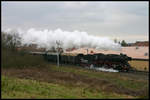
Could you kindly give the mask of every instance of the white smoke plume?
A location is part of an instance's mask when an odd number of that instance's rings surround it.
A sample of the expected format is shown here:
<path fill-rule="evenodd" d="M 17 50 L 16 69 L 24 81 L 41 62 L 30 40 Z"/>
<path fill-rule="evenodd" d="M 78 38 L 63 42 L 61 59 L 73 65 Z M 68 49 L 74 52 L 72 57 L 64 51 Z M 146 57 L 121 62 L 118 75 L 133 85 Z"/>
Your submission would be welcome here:
<path fill-rule="evenodd" d="M 60 41 L 61 42 L 61 46 L 64 50 L 70 48 L 74 48 L 72 47 L 79 48 L 83 47 L 90 48 L 100 49 L 109 50 L 120 50 L 121 48 L 120 44 L 116 43 L 108 38 L 106 37 L 98 37 L 90 35 L 89 35 L 85 32 L 75 31 L 71 32 L 67 31 L 64 31 L 60 29 L 52 30 L 44 29 L 46 30 L 37 30 L 33 28 L 30 29 L 26 31 L 24 31 L 20 29 L 16 30 L 20 37 L 21 37 L 21 41 L 22 45 L 26 44 L 27 45 L 33 44 L 37 44 L 38 47 L 43 48 L 47 48 L 45 49 L 49 50 L 53 47 L 56 47 L 56 41 Z M 13 29 L 9 29 L 4 32 L 10 33 L 12 30 Z"/>

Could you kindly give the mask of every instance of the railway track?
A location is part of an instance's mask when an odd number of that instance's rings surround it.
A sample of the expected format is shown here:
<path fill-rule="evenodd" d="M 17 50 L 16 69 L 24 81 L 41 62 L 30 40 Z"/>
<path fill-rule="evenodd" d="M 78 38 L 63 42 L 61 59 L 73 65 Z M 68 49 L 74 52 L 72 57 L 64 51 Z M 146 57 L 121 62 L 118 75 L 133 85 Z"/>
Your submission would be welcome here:
<path fill-rule="evenodd" d="M 149 74 L 149 72 L 147 71 L 142 71 L 135 70 L 131 71 L 126 72 L 128 73 L 139 74 Z"/>
<path fill-rule="evenodd" d="M 132 70 L 133 71 L 124 72 L 120 72 L 121 75 L 129 77 L 135 79 L 140 80 L 144 80 L 148 81 L 149 79 L 149 72 L 144 71 Z"/>

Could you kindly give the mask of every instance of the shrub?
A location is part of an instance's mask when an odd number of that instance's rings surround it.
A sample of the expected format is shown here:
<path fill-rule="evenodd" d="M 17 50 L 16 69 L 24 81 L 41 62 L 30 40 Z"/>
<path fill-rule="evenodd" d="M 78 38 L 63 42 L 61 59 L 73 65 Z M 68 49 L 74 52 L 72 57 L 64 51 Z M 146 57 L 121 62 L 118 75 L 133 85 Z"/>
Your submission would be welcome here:
<path fill-rule="evenodd" d="M 21 44 L 19 35 L 16 33 L 14 33 L 10 34 L 2 32 L 2 67 L 17 67 L 32 66 L 45 65 L 46 63 L 46 61 L 44 61 L 43 57 L 38 55 L 37 56 L 28 54 L 27 51 L 22 49 L 23 50 L 17 51 L 17 46 L 18 48 Z"/>
<path fill-rule="evenodd" d="M 31 55 L 26 53 L 20 52 L 15 52 L 8 50 L 4 49 L 6 50 L 2 50 L 2 67 L 8 68 L 9 67 L 23 67 L 27 66 L 25 67 L 30 66 L 45 66 L 47 63 L 43 58 L 41 55 Z"/>

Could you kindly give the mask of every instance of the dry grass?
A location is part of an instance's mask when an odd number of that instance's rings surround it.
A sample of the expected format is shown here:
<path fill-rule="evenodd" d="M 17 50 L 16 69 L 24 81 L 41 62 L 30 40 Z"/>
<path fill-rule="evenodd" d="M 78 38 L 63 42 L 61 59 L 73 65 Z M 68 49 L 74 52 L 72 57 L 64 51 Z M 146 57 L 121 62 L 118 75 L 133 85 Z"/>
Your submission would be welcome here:
<path fill-rule="evenodd" d="M 129 63 L 130 65 L 138 70 L 145 71 L 149 71 L 149 61 L 138 61 L 132 60 L 134 61 L 129 61 Z"/>

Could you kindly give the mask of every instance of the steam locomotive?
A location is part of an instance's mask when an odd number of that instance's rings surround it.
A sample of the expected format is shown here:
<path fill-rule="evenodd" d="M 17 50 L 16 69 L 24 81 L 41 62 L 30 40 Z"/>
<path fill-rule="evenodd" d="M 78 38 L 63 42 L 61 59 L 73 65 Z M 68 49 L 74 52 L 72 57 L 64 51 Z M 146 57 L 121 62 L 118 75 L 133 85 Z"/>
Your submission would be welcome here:
<path fill-rule="evenodd" d="M 112 68 L 119 71 L 128 71 L 132 68 L 131 67 L 128 62 L 128 61 L 132 60 L 132 58 L 127 56 L 128 55 L 122 54 L 119 55 L 115 54 L 107 54 L 99 53 L 97 54 L 86 54 L 88 55 L 79 54 L 74 56 L 72 55 L 59 54 L 59 60 L 60 64 L 71 64 L 84 67 L 90 67 L 92 65 L 97 67 Z M 44 56 L 45 59 L 51 62 L 53 62 L 57 63 L 57 53 L 45 53 Z"/>

